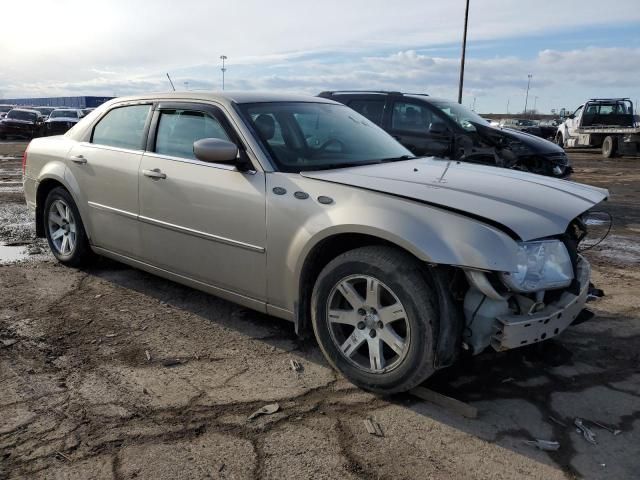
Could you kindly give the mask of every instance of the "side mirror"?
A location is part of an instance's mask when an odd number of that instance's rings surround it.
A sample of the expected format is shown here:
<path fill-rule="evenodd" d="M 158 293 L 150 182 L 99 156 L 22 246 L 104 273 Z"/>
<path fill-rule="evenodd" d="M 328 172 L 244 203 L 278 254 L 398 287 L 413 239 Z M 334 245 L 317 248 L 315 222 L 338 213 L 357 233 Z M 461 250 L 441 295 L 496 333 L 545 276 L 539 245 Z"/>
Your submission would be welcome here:
<path fill-rule="evenodd" d="M 574 114 L 570 114 L 569 116 L 568 114 L 568 117 L 565 117 L 569 119 L 574 119 L 575 117 L 575 115 Z"/>
<path fill-rule="evenodd" d="M 193 150 L 197 159 L 206 162 L 226 163 L 236 161 L 238 154 L 238 147 L 233 143 L 226 140 L 211 138 L 206 138 L 195 141 L 193 145 Z"/>
<path fill-rule="evenodd" d="M 447 127 L 442 123 L 440 122 L 432 122 L 429 127 L 428 131 L 430 134 L 441 135 L 446 134 L 448 131 Z"/>

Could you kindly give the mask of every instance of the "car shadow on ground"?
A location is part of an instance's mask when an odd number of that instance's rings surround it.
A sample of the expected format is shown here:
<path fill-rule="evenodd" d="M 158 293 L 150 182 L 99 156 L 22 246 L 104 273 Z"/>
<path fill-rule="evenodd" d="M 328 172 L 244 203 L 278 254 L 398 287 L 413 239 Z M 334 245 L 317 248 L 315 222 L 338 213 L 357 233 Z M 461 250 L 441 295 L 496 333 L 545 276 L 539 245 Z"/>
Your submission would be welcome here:
<path fill-rule="evenodd" d="M 632 452 L 630 437 L 637 436 L 640 416 L 637 400 L 640 395 L 637 346 L 640 341 L 640 334 L 623 335 L 616 331 L 616 326 L 630 319 L 617 316 L 605 317 L 601 315 L 584 324 L 570 328 L 559 337 L 540 344 L 502 353 L 489 351 L 472 358 L 463 356 L 454 366 L 441 370 L 425 382 L 424 386 L 477 407 L 479 411 L 478 419 L 468 419 L 407 394 L 388 396 L 385 400 L 541 462 L 556 465 L 570 474 L 606 478 L 620 478 L 640 465 Z M 301 340 L 296 337 L 292 323 L 247 309 L 210 295 L 102 258 L 86 273 L 118 286 L 129 289 L 233 330 L 253 340 L 264 342 L 273 348 L 281 348 L 284 343 L 294 345 L 293 350 L 305 360 L 327 367 L 314 340 Z M 588 444 L 576 431 L 573 423 L 576 416 L 620 429 L 622 434 L 615 436 L 597 427 L 599 446 Z M 559 441 L 561 447 L 558 451 L 542 452 L 523 442 L 534 439 Z"/>

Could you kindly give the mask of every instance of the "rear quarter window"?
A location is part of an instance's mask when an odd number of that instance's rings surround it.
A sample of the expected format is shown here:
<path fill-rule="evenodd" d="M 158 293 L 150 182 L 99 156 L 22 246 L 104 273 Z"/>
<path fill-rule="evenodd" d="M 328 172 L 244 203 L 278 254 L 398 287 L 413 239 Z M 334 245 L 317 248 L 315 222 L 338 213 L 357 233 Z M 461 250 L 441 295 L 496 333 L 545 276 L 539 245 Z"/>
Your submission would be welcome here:
<path fill-rule="evenodd" d="M 121 148 L 139 150 L 143 149 L 144 131 L 146 122 L 151 106 L 149 105 L 132 105 L 112 109 L 102 118 L 94 128 L 92 136 L 91 143 L 96 144 Z"/>

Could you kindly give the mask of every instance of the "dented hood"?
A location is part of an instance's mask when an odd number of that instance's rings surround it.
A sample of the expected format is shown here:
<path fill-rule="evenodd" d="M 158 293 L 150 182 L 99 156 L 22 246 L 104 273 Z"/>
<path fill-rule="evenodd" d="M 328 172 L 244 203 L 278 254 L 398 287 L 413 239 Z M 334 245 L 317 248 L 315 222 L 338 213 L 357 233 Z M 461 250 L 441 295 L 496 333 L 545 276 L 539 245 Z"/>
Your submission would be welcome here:
<path fill-rule="evenodd" d="M 411 199 L 485 220 L 492 224 L 497 224 L 514 233 L 522 240 L 530 240 L 564 233 L 573 219 L 608 197 L 607 190 L 549 177 L 495 167 L 485 166 L 433 158 L 422 158 L 411 160 L 330 170 L 301 173 L 304 177 L 352 186 Z"/>

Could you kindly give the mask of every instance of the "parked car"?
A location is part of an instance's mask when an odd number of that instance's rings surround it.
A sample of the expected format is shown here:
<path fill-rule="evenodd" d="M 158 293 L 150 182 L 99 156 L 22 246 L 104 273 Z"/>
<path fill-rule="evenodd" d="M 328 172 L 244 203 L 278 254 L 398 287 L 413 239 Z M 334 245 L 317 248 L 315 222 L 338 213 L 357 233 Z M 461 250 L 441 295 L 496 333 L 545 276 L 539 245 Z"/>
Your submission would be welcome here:
<path fill-rule="evenodd" d="M 405 94 L 397 92 L 349 92 L 327 91 L 318 95 L 346 104 L 386 130 L 413 153 L 420 156 L 430 155 L 455 159 L 462 161 L 517 169 L 560 178 L 568 177 L 572 171 L 569 160 L 563 149 L 550 142 L 517 130 L 496 128 L 474 112 L 455 102 L 425 95 Z"/>
<path fill-rule="evenodd" d="M 516 130 L 540 137 L 541 135 L 541 130 L 539 126 L 537 121 L 528 119 L 516 119 L 513 118 L 509 119 L 504 119 L 500 121 L 500 126 L 504 128 L 508 128 Z"/>
<path fill-rule="evenodd" d="M 12 109 L 16 107 L 14 105 L 10 105 L 0 104 L 0 120 L 3 118 L 5 118 L 7 113 Z"/>
<path fill-rule="evenodd" d="M 549 120 L 542 120 L 538 122 L 538 126 L 540 130 L 540 136 L 548 140 L 554 140 L 555 142 L 555 137 L 559 123 L 556 119 Z"/>
<path fill-rule="evenodd" d="M 83 116 L 85 116 L 92 112 L 96 108 L 86 108 L 82 109 Z"/>
<path fill-rule="evenodd" d="M 42 135 L 43 119 L 39 111 L 20 108 L 15 108 L 7 112 L 6 116 L 0 121 L 0 139 L 4 139 L 10 137 L 17 137 L 30 139 Z"/>
<path fill-rule="evenodd" d="M 106 103 L 64 136 L 35 139 L 24 154 L 24 187 L 27 204 L 35 214 L 37 236 L 45 236 L 54 255 L 63 264 L 75 267 L 87 262 L 96 253 L 295 323 L 299 335 L 313 331 L 328 362 L 358 386 L 384 393 L 404 391 L 422 382 L 437 369 L 452 364 L 463 348 L 476 354 L 488 347 L 503 351 L 554 337 L 579 318 L 588 294 L 590 266 L 577 250 L 586 228 L 580 216 L 609 196 L 606 190 L 521 172 L 496 175 L 495 168 L 436 158 L 418 158 L 371 121 L 341 104 L 317 97 L 252 93 L 214 94 L 188 92 L 120 98 Z"/>
<path fill-rule="evenodd" d="M 609 158 L 621 155 L 635 155 L 640 154 L 640 126 L 634 114 L 633 103 L 627 98 L 616 98 L 612 99 L 591 99 L 576 109 L 557 129 L 556 142 L 565 148 L 580 147 L 601 147 L 603 158 Z"/>
<path fill-rule="evenodd" d="M 34 107 L 31 109 L 38 111 L 42 116 L 45 121 L 48 119 L 52 111 L 56 109 L 56 107 L 42 106 L 38 106 L 40 107 Z"/>
<path fill-rule="evenodd" d="M 63 134 L 75 125 L 83 116 L 82 111 L 78 109 L 64 109 L 56 108 L 50 113 L 49 117 L 45 123 L 45 135 L 50 136 Z"/>

